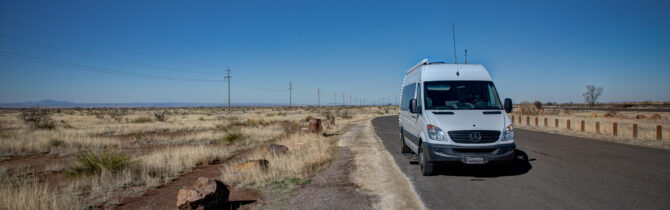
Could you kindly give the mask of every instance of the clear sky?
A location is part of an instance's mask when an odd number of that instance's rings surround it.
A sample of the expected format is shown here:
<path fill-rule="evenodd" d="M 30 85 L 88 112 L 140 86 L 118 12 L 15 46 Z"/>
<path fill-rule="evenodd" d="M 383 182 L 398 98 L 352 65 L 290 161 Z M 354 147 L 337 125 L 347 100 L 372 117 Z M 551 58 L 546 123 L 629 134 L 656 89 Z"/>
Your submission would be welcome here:
<path fill-rule="evenodd" d="M 464 50 L 468 49 L 470 63 L 480 63 L 489 69 L 501 94 L 518 102 L 535 100 L 563 102 L 582 102 L 586 84 L 605 87 L 600 101 L 670 101 L 670 5 L 670 1 L 374 1 L 135 1 L 56 1 L 1 1 L 0 6 L 0 102 L 14 102 L 50 99 L 80 102 L 226 102 L 225 67 L 232 68 L 232 102 L 288 104 L 288 82 L 293 81 L 293 103 L 298 104 L 317 104 L 317 88 L 321 89 L 321 104 L 332 103 L 335 92 L 339 104 L 343 94 L 371 102 L 386 98 L 393 102 L 400 88 L 403 73 L 422 59 L 454 62 L 450 24 L 455 22 L 458 60 L 462 63 Z"/>

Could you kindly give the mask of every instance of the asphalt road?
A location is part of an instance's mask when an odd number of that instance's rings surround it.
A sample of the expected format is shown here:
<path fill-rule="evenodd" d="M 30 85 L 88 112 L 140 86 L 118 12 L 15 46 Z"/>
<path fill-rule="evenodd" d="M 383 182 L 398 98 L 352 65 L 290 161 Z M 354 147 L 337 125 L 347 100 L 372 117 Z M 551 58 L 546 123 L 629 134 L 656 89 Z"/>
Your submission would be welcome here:
<path fill-rule="evenodd" d="M 409 159 L 400 153 L 400 139 L 397 116 L 375 118 L 372 122 L 374 129 L 400 169 L 410 180 L 422 200 L 429 209 L 546 209 L 670 209 L 670 151 L 553 134 L 521 130 L 515 130 L 515 139 L 517 146 L 517 158 L 509 168 L 490 166 L 455 166 L 439 167 L 435 176 L 421 176 L 419 165 L 410 163 Z"/>

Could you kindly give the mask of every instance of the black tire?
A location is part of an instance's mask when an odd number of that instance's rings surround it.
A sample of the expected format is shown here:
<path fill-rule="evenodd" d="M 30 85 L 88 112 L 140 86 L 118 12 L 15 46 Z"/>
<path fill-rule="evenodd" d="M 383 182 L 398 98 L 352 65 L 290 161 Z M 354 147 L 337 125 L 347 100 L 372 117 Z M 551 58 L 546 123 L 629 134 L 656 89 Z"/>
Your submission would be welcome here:
<path fill-rule="evenodd" d="M 404 139 L 404 135 L 401 131 L 400 135 L 401 133 L 401 139 L 400 137 L 401 143 L 401 152 L 404 153 L 410 153 L 412 152 L 410 148 L 405 144 Z"/>
<path fill-rule="evenodd" d="M 425 146 L 421 145 L 419 150 L 417 159 L 418 159 L 421 169 L 423 177 L 424 176 L 431 176 L 433 173 L 434 165 L 431 163 L 429 161 L 427 157 L 429 156 L 428 151 L 423 147 Z"/>

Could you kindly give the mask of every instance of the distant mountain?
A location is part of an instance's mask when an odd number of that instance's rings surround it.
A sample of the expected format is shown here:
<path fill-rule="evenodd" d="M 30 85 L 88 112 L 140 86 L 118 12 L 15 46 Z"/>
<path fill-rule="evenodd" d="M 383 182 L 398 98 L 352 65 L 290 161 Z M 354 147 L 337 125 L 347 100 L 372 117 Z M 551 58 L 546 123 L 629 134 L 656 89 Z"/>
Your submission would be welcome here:
<path fill-rule="evenodd" d="M 65 101 L 60 101 L 48 99 L 49 100 L 34 101 L 10 103 L 0 103 L 0 108 L 28 108 L 33 107 L 56 108 L 67 108 L 80 107 L 84 108 L 95 107 L 210 107 L 227 106 L 227 103 L 189 103 L 167 102 L 154 102 L 118 103 L 80 103 Z M 277 106 L 280 104 L 262 103 L 232 103 L 231 106 Z"/>

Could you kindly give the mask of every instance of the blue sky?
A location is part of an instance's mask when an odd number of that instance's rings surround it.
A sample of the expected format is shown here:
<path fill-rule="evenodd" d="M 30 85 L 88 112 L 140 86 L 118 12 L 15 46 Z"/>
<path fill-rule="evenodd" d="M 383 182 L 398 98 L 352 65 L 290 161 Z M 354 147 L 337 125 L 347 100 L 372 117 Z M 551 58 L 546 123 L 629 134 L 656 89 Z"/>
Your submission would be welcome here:
<path fill-rule="evenodd" d="M 462 63 L 464 48 L 469 50 L 469 62 L 483 64 L 491 73 L 502 96 L 518 101 L 582 102 L 585 86 L 589 84 L 605 87 L 601 101 L 670 101 L 670 12 L 670 2 L 663 1 L 252 1 L 4 1 L 0 2 L 0 103 L 51 99 L 81 102 L 226 102 L 227 85 L 223 78 L 228 65 L 232 70 L 232 102 L 287 104 L 289 99 L 288 82 L 293 81 L 293 103 L 298 104 L 316 104 L 317 88 L 321 88 L 321 104 L 332 103 L 335 92 L 339 104 L 343 94 L 371 102 L 385 98 L 394 102 L 404 72 L 422 59 L 453 62 L 451 23 L 455 23 L 458 60 Z"/>

